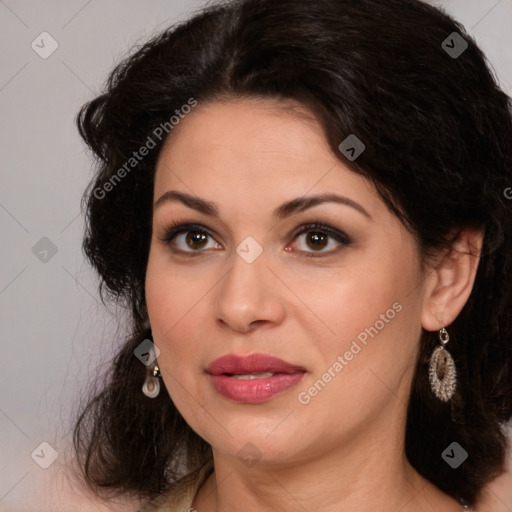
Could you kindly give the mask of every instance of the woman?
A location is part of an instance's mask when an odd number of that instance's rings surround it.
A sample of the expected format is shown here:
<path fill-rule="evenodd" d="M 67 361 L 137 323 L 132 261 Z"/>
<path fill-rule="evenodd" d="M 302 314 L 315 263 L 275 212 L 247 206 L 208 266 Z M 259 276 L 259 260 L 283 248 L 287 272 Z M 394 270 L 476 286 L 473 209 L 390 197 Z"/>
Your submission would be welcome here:
<path fill-rule="evenodd" d="M 213 5 L 186 22 L 155 37 L 112 71 L 105 93 L 84 106 L 78 117 L 79 132 L 98 158 L 98 171 L 85 196 L 88 225 L 83 248 L 102 278 L 102 291 L 131 310 L 131 335 L 114 360 L 108 385 L 85 408 L 75 429 L 75 443 L 87 482 L 99 493 L 103 488 L 146 498 L 145 511 L 295 510 L 454 512 L 476 506 L 485 485 L 503 472 L 506 443 L 503 426 L 511 417 L 512 227 L 511 203 L 512 127 L 508 97 L 499 89 L 474 41 L 447 14 L 417 0 L 321 0 L 314 2 L 247 0 Z"/>

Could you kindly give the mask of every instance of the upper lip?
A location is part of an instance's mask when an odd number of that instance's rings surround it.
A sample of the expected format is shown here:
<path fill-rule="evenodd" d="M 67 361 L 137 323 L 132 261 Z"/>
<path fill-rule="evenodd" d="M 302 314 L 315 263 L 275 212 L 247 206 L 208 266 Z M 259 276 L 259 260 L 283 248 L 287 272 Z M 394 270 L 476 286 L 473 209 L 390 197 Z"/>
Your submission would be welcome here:
<path fill-rule="evenodd" d="M 265 354 L 253 354 L 241 356 L 230 354 L 221 357 L 213 361 L 207 368 L 208 373 L 215 376 L 226 374 L 231 374 L 233 375 L 240 374 L 266 372 L 277 373 L 286 373 L 288 374 L 307 371 L 298 365 L 291 364 L 276 357 Z"/>

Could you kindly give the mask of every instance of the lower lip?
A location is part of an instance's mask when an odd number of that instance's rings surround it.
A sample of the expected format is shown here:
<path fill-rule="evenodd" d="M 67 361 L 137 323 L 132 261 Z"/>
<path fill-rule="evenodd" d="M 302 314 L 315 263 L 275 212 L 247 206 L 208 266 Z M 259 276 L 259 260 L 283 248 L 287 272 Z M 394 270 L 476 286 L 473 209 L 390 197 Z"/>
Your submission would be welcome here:
<path fill-rule="evenodd" d="M 290 374 L 278 373 L 271 377 L 246 380 L 237 379 L 223 375 L 211 375 L 213 386 L 219 394 L 235 402 L 240 403 L 255 404 L 265 402 L 280 394 L 296 385 L 303 378 L 304 372 L 299 372 Z"/>

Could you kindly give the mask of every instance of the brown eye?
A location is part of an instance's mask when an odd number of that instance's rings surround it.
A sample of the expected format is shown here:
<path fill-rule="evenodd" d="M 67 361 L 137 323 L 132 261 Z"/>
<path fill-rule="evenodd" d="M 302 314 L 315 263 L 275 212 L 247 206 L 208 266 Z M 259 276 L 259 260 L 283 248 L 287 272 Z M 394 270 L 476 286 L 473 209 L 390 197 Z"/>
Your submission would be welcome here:
<path fill-rule="evenodd" d="M 328 235 L 320 232 L 309 232 L 306 236 L 306 242 L 309 247 L 315 250 L 323 249 L 327 246 L 328 242 Z"/>
<path fill-rule="evenodd" d="M 202 232 L 189 231 L 186 235 L 185 242 L 190 249 L 201 249 L 207 244 L 208 235 Z"/>
<path fill-rule="evenodd" d="M 172 251 L 186 253 L 200 253 L 207 249 L 216 249 L 222 247 L 218 244 L 210 233 L 200 225 L 186 224 L 178 224 L 170 227 L 160 239 L 162 242 L 171 247 Z"/>
<path fill-rule="evenodd" d="M 346 234 L 339 230 L 326 225 L 316 223 L 303 226 L 299 232 L 294 237 L 294 245 L 296 250 L 303 253 L 307 256 L 327 256 L 336 252 L 343 247 L 350 245 L 351 241 Z"/>

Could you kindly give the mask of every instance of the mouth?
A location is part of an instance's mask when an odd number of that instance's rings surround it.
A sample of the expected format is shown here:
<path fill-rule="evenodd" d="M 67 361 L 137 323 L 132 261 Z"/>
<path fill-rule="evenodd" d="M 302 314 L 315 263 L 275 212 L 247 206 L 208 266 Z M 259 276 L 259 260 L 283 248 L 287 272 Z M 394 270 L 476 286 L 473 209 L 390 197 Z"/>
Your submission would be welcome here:
<path fill-rule="evenodd" d="M 225 398 L 237 403 L 255 404 L 265 402 L 295 386 L 303 377 L 306 371 L 303 367 L 289 363 L 278 358 L 264 354 L 252 354 L 247 356 L 227 355 L 215 360 L 208 366 L 207 371 L 211 378 L 211 382 L 215 390 Z"/>
<path fill-rule="evenodd" d="M 208 373 L 215 376 L 221 375 L 236 376 L 253 376 L 256 378 L 262 378 L 272 376 L 266 374 L 289 374 L 306 371 L 303 367 L 292 364 L 270 355 L 257 353 L 244 356 L 239 356 L 231 354 L 221 357 L 213 361 L 207 368 Z"/>
<path fill-rule="evenodd" d="M 265 378 L 272 377 L 276 374 L 272 372 L 255 372 L 255 373 L 233 374 L 222 374 L 239 380 L 249 380 Z"/>

